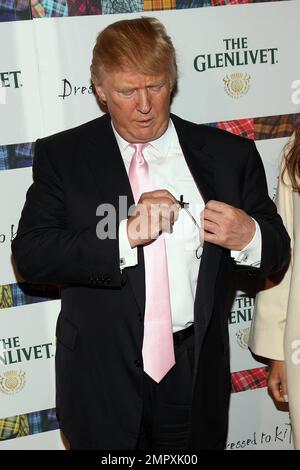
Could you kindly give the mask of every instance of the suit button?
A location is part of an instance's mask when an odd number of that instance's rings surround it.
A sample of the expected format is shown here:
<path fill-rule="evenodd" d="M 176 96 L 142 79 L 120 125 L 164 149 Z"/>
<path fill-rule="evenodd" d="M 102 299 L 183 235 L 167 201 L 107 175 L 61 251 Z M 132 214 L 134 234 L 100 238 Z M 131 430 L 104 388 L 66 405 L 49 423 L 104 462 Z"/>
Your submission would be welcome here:
<path fill-rule="evenodd" d="M 141 312 L 138 313 L 139 322 L 142 322 L 143 321 Z"/>
<path fill-rule="evenodd" d="M 136 366 L 136 367 L 140 368 L 142 365 L 141 361 L 139 360 L 135 360 L 134 363 Z"/>

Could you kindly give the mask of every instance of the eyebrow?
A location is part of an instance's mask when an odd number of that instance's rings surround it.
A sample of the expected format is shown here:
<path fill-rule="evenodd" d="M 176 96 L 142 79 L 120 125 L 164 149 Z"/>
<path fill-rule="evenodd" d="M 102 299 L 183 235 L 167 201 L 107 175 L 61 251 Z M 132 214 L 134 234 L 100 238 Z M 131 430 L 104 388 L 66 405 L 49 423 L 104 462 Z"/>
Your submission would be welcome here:
<path fill-rule="evenodd" d="M 115 90 L 118 91 L 133 91 L 139 89 L 139 87 L 129 85 L 125 85 L 122 87 L 115 87 Z M 145 88 L 157 87 L 158 86 L 162 86 L 167 82 L 165 81 L 162 81 L 158 82 L 154 82 L 147 85 L 146 84 Z M 144 87 L 140 87 L 143 88 L 144 88 Z"/>

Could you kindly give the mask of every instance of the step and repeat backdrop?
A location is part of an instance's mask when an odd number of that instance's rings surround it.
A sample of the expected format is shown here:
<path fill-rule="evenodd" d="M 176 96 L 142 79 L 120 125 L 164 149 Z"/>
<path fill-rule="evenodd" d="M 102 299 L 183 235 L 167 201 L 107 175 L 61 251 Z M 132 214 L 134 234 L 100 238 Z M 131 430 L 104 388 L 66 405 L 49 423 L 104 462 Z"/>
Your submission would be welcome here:
<path fill-rule="evenodd" d="M 264 1 L 230 0 L 129 0 L 0 0 L 0 198 L 1 202 L 0 241 L 0 449 L 64 449 L 55 412 L 55 377 L 54 372 L 55 326 L 60 307 L 58 292 L 49 286 L 34 286 L 24 282 L 15 271 L 11 257 L 10 244 L 15 235 L 26 192 L 32 180 L 31 170 L 35 139 L 70 128 L 101 115 L 92 91 L 89 73 L 91 54 L 97 33 L 110 23 L 120 19 L 144 15 L 155 16 L 164 23 L 177 49 L 179 72 L 178 92 L 172 104 L 172 111 L 189 120 L 221 128 L 255 140 L 265 166 L 270 196 L 275 197 L 282 150 L 300 119 L 300 56 L 295 53 L 300 37 L 300 0 Z M 228 317 L 231 345 L 232 391 L 227 449 L 291 449 L 293 445 L 288 410 L 277 410 L 266 391 L 266 364 L 252 357 L 247 344 L 257 288 L 240 275 L 236 280 L 232 306 Z"/>

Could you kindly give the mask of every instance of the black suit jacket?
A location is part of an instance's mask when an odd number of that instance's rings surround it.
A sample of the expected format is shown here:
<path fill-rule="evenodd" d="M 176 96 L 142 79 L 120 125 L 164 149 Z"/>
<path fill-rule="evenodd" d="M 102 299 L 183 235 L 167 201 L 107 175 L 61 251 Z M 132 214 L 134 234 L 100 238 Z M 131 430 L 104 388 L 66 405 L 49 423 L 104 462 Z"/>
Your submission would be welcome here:
<path fill-rule="evenodd" d="M 96 235 L 96 226 L 100 219 L 95 212 L 100 203 L 109 203 L 116 207 L 118 219 L 119 195 L 127 196 L 129 206 L 134 203 L 128 177 L 107 115 L 78 127 L 37 141 L 33 166 L 34 182 L 28 192 L 17 235 L 12 246 L 17 266 L 22 276 L 29 282 L 59 284 L 61 288 L 62 306 L 57 325 L 56 375 L 57 387 L 57 411 L 62 428 L 74 447 L 93 449 L 135 449 L 142 412 L 142 349 L 145 288 L 143 250 L 138 249 L 138 266 L 119 270 L 118 228 L 115 239 L 99 240 Z M 259 223 L 262 234 L 262 260 L 260 269 L 248 268 L 250 272 L 265 276 L 280 270 L 287 261 L 289 239 L 274 205 L 268 196 L 263 165 L 253 142 L 220 130 L 187 122 L 173 115 L 172 117 L 187 164 L 205 201 L 216 199 L 243 209 Z M 226 298 L 235 266 L 228 250 L 205 242 L 199 273 L 194 310 L 195 332 L 195 356 L 194 397 L 191 417 L 190 448 L 221 448 L 224 444 L 230 387 Z"/>

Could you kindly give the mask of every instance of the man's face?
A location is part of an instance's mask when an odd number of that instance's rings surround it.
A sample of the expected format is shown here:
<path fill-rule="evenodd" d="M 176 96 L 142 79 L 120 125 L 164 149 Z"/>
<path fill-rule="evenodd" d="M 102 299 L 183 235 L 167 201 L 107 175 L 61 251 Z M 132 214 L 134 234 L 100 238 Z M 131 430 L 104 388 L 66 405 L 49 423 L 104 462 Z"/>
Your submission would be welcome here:
<path fill-rule="evenodd" d="M 118 133 L 127 141 L 131 143 L 142 143 L 154 140 L 158 138 L 164 133 L 168 126 L 170 105 L 171 87 L 170 81 L 167 74 L 151 75 L 146 75 L 130 71 L 117 71 L 108 73 L 101 85 L 94 86 L 101 102 L 105 103 L 107 107 L 113 123 Z"/>

